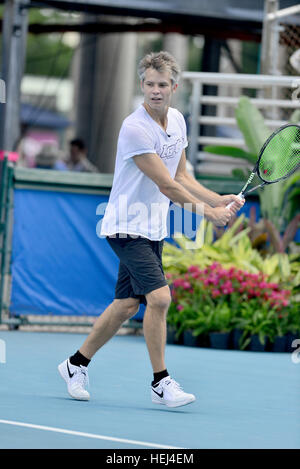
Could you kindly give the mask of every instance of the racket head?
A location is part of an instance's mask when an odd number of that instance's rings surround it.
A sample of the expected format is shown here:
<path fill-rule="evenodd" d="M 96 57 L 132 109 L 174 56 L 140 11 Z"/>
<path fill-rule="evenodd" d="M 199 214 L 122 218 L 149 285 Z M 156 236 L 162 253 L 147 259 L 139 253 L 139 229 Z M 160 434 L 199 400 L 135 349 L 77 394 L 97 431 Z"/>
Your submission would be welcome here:
<path fill-rule="evenodd" d="M 264 183 L 269 184 L 279 181 L 288 177 L 300 167 L 300 126 L 295 124 L 286 124 L 272 133 L 263 146 L 260 152 L 256 170 L 259 177 Z"/>

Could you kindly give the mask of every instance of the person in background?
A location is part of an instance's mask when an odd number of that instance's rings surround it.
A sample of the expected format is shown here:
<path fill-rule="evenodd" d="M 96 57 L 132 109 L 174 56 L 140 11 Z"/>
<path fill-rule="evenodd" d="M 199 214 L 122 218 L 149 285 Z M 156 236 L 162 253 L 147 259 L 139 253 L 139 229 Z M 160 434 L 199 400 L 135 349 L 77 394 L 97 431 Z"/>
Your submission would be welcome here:
<path fill-rule="evenodd" d="M 76 138 L 70 141 L 70 150 L 69 159 L 67 164 L 69 170 L 73 171 L 82 172 L 98 172 L 98 168 L 89 161 L 87 157 L 87 153 L 85 144 L 83 140 L 79 138 Z"/>
<path fill-rule="evenodd" d="M 66 164 L 61 158 L 58 150 L 54 146 L 49 144 L 45 144 L 35 158 L 35 168 L 40 169 L 48 169 L 61 171 L 65 171 L 68 169 Z"/>

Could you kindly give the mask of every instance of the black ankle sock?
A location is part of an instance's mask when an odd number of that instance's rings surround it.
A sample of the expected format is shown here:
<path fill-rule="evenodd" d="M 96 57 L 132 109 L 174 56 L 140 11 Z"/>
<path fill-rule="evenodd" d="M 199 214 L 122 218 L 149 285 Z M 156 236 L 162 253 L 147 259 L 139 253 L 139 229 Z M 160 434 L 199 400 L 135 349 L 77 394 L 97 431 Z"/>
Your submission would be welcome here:
<path fill-rule="evenodd" d="M 75 366 L 79 366 L 81 365 L 87 367 L 90 362 L 90 360 L 83 356 L 78 350 L 74 355 L 69 358 L 71 364 Z"/>
<path fill-rule="evenodd" d="M 169 376 L 169 374 L 166 368 L 165 370 L 164 370 L 160 372 L 154 373 L 154 380 L 152 381 L 152 385 L 153 385 L 157 384 L 160 380 L 168 376 Z"/>

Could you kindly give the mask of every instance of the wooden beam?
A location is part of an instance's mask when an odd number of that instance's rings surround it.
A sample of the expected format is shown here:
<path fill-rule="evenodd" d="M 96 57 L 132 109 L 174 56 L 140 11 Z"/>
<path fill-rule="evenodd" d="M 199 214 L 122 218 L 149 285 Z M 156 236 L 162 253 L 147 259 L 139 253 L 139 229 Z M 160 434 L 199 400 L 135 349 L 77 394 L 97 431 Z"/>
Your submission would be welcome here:
<path fill-rule="evenodd" d="M 121 33 L 130 32 L 142 33 L 155 32 L 159 32 L 163 34 L 170 33 L 177 33 L 185 35 L 201 35 L 211 37 L 218 39 L 238 39 L 244 41 L 261 42 L 261 33 L 248 31 L 243 27 L 232 29 L 227 27 L 225 22 L 222 28 L 213 28 L 209 25 L 201 23 L 177 23 L 158 22 L 141 22 L 133 24 L 127 23 L 117 23 L 95 22 L 80 24 L 49 24 L 31 23 L 28 27 L 28 32 L 34 35 L 55 33 L 74 32 L 89 34 Z M 2 31 L 2 20 L 0 26 Z"/>

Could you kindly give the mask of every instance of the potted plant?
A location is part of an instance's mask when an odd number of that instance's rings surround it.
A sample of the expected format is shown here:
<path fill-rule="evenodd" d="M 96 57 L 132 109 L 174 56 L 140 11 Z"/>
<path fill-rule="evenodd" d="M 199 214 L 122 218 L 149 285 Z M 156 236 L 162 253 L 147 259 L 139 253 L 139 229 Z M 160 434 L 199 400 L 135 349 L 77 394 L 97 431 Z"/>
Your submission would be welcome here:
<path fill-rule="evenodd" d="M 274 341 L 271 345 L 271 351 L 277 353 L 282 353 L 286 352 L 287 344 L 287 336 L 285 335 L 277 335 L 274 340 Z"/>
<path fill-rule="evenodd" d="M 197 309 L 197 311 L 193 318 L 189 317 L 184 321 L 182 326 L 183 332 L 183 341 L 184 345 L 190 346 L 203 347 L 209 347 L 208 332 L 211 313 L 210 305 L 204 305 L 201 309 Z"/>
<path fill-rule="evenodd" d="M 289 321 L 289 314 L 287 308 L 283 308 L 278 311 L 274 312 L 273 320 L 275 331 L 273 338 L 270 341 L 271 348 L 270 348 L 272 352 L 278 353 L 282 353 L 286 351 L 287 343 L 287 337 Z"/>
<path fill-rule="evenodd" d="M 245 271 L 249 274 L 261 274 L 269 282 L 279 284 L 288 288 L 295 289 L 300 282 L 299 253 L 289 253 L 279 252 L 271 255 L 269 254 L 263 256 L 258 250 L 253 247 L 249 234 L 251 227 L 244 227 L 245 219 L 244 215 L 240 215 L 234 222 L 219 238 L 215 236 L 213 224 L 204 219 L 201 221 L 195 241 L 189 240 L 188 248 L 184 236 L 175 239 L 177 246 L 170 243 L 166 243 L 163 255 L 163 264 L 167 276 L 170 276 L 170 281 L 177 276 L 184 276 L 190 267 L 197 268 L 201 270 L 208 268 L 216 262 L 224 268 L 228 269 L 231 267 Z M 195 245 L 190 249 L 191 243 Z"/>
<path fill-rule="evenodd" d="M 288 319 L 286 339 L 286 352 L 292 353 L 295 349 L 293 345 L 294 340 L 299 339 L 300 339 L 300 312 L 299 303 L 295 302 L 291 305 L 291 306 L 288 311 Z"/>
<path fill-rule="evenodd" d="M 212 348 L 223 349 L 228 349 L 229 345 L 230 333 L 232 329 L 232 312 L 229 304 L 224 301 L 223 303 L 219 303 L 213 310 L 213 314 L 211 316 L 211 320 L 209 326 L 209 334 L 210 344 Z"/>
<path fill-rule="evenodd" d="M 267 348 L 270 342 L 274 342 L 274 338 L 276 335 L 276 324 L 274 320 L 276 316 L 276 310 L 272 308 L 269 301 L 262 303 L 259 302 L 255 299 L 251 299 L 249 302 L 242 305 L 241 312 L 241 319 L 238 326 L 243 327 L 243 332 L 241 340 L 241 349 L 245 350 L 245 349 L 253 351 L 265 351 Z"/>
<path fill-rule="evenodd" d="M 203 268 L 196 265 L 191 265 L 180 274 L 169 272 L 167 276 L 172 287 L 172 304 L 168 318 L 169 323 L 176 327 L 177 336 L 185 334 L 185 343 L 196 345 L 201 344 L 201 337 L 206 339 L 210 333 L 210 343 L 212 347 L 233 348 L 229 341 L 229 333 L 233 338 L 233 331 L 239 331 L 240 339 L 237 348 L 242 349 L 265 350 L 268 343 L 274 343 L 276 336 L 284 334 L 290 324 L 299 324 L 299 316 L 294 312 L 293 320 L 290 313 L 287 318 L 282 312 L 290 309 L 290 301 L 291 291 L 280 287 L 280 283 L 268 282 L 266 275 L 260 272 L 256 273 L 250 273 L 233 266 L 226 268 L 217 262 L 213 263 Z M 216 334 L 220 338 L 221 334 L 226 335 L 224 345 L 215 345 Z"/>
<path fill-rule="evenodd" d="M 180 325 L 182 322 L 182 317 L 183 315 L 181 306 L 177 305 L 176 303 L 172 302 L 169 308 L 167 318 L 167 343 L 170 344 L 178 344 L 182 343 L 182 335 L 180 329 Z"/>
<path fill-rule="evenodd" d="M 232 318 L 232 328 L 230 340 L 230 345 L 229 347 L 234 350 L 241 350 L 244 328 L 244 320 L 238 316 L 238 314 Z"/>

